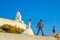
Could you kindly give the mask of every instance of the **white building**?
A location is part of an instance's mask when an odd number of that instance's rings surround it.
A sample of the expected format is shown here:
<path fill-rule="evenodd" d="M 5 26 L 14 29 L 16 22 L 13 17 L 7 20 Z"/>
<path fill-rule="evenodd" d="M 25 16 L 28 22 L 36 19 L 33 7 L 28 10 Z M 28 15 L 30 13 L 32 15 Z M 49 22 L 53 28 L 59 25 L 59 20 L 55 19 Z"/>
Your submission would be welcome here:
<path fill-rule="evenodd" d="M 18 11 L 16 15 L 16 16 L 15 20 L 12 20 L 4 18 L 0 18 L 0 26 L 4 25 L 5 24 L 14 25 L 12 26 L 20 27 L 20 28 L 25 30 L 22 34 L 34 35 L 32 29 L 30 28 L 31 22 L 30 20 L 28 23 L 27 27 L 26 29 L 26 24 L 25 24 L 23 20 L 22 22 L 22 18 L 20 12 Z"/>
<path fill-rule="evenodd" d="M 26 28 L 26 24 L 22 21 L 21 17 L 20 12 L 17 12 L 16 16 L 16 20 L 7 19 L 5 18 L 0 18 L 0 26 L 4 25 L 2 24 L 7 24 L 19 27 L 25 30 Z"/>

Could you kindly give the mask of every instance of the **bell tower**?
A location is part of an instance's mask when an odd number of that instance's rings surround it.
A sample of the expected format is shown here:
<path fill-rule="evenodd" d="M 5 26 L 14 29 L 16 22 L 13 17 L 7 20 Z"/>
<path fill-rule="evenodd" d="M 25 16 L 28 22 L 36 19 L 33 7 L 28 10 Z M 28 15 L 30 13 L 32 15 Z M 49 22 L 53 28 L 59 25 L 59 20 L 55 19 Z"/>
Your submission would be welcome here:
<path fill-rule="evenodd" d="M 21 15 L 19 11 L 16 13 L 16 21 L 21 22 Z"/>

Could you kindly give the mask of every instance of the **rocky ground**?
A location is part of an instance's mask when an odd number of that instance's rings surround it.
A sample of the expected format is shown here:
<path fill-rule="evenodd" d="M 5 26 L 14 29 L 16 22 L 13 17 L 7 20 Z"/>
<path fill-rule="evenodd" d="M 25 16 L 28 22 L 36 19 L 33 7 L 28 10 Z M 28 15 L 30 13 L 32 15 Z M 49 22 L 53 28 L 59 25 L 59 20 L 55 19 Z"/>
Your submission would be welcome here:
<path fill-rule="evenodd" d="M 33 35 L 35 36 L 31 35 L 27 35 L 21 34 L 17 34 L 5 33 L 0 33 L 0 40 L 57 40 L 57 38 L 50 36 L 37 36 Z"/>

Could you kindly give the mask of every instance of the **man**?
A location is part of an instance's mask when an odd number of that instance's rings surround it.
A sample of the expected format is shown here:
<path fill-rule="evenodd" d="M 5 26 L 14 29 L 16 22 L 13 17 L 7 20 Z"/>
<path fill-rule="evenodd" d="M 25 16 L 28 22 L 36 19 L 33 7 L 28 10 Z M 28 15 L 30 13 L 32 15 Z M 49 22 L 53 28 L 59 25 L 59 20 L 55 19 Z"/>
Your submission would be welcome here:
<path fill-rule="evenodd" d="M 38 30 L 37 34 L 38 36 L 40 29 L 42 32 L 42 37 L 44 35 L 43 31 L 42 27 L 43 29 L 43 24 L 41 18 L 39 22 L 37 25 Z"/>

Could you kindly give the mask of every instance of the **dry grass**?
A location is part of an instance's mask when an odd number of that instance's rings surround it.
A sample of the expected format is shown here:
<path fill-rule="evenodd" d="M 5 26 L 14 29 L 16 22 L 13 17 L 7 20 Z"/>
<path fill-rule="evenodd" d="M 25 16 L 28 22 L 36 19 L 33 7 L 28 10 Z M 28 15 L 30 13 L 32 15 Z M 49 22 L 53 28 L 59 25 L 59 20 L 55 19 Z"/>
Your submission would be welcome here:
<path fill-rule="evenodd" d="M 6 24 L 2 25 L 4 26 L 0 26 L 0 32 L 12 33 L 14 33 L 19 34 L 23 32 L 24 30 L 18 27 L 18 28 L 15 26 L 10 25 Z"/>
<path fill-rule="evenodd" d="M 58 39 L 56 40 L 60 40 L 60 34 L 56 34 L 54 36 Z"/>

